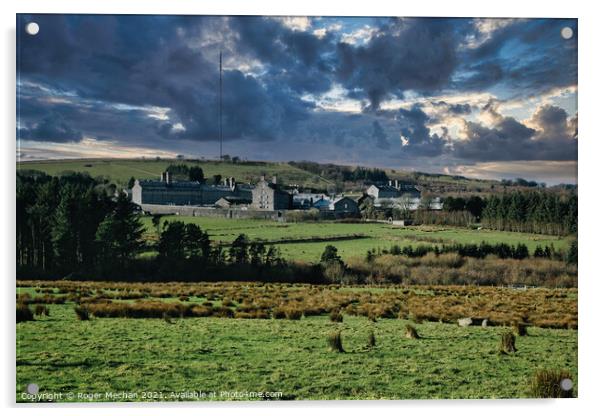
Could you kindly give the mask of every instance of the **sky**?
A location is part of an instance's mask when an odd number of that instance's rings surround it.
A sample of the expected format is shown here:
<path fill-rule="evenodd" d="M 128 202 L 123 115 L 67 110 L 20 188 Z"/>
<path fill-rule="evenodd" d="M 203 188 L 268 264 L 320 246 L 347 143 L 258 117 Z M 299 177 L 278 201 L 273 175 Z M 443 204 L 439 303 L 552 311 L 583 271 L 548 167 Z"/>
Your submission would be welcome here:
<path fill-rule="evenodd" d="M 223 56 L 223 84 L 222 105 L 224 153 L 250 160 L 306 160 L 497 179 L 521 177 L 549 184 L 577 183 L 577 19 L 545 19 L 201 16 L 64 15 L 17 15 L 17 160 L 31 160 L 86 157 L 188 157 L 212 159 L 219 157 L 219 54 Z M 32 36 L 24 30 L 29 21 L 39 24 L 39 32 Z M 560 35 L 565 27 L 573 29 L 570 39 Z"/>

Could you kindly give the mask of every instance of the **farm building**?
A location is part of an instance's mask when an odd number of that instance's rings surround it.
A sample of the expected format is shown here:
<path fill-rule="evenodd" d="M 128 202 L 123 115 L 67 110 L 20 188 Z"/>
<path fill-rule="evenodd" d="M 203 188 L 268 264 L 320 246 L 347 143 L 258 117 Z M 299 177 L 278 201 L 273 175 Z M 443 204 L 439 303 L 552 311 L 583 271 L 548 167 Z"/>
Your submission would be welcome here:
<path fill-rule="evenodd" d="M 273 177 L 272 182 L 267 182 L 263 176 L 252 191 L 252 203 L 251 208 L 258 210 L 269 210 L 273 211 L 278 210 L 286 210 L 291 209 L 293 204 L 292 195 L 281 188 L 277 183 L 276 177 Z"/>
<path fill-rule="evenodd" d="M 302 193 L 294 190 L 293 195 L 293 209 L 308 209 L 312 208 L 317 201 L 324 199 L 328 199 L 328 195 L 321 193 Z"/>
<path fill-rule="evenodd" d="M 236 207 L 245 208 L 252 203 L 251 199 L 243 197 L 231 196 L 225 196 L 216 201 L 215 206 L 218 208 L 229 208 Z"/>
<path fill-rule="evenodd" d="M 415 199 L 419 199 L 421 195 L 420 191 L 413 185 L 404 184 L 400 184 L 398 180 L 390 181 L 388 185 L 371 185 L 365 193 L 377 200 L 379 199 L 396 198 L 407 197 Z"/>
<path fill-rule="evenodd" d="M 433 210 L 442 210 L 442 201 L 437 197 L 427 202 L 419 197 L 417 198 L 406 195 L 398 198 L 381 198 L 373 199 L 374 206 L 378 208 L 392 208 L 399 209 L 403 211 L 415 211 L 421 207 Z M 428 207 L 424 206 L 428 203 Z"/>
<path fill-rule="evenodd" d="M 172 181 L 169 172 L 164 172 L 161 176 L 161 180 L 136 180 L 131 192 L 132 201 L 139 205 L 145 204 L 164 205 L 193 205 L 197 206 L 208 205 L 214 205 L 220 198 L 229 197 L 245 198 L 251 201 L 251 188 L 247 185 L 237 185 L 233 178 L 228 178 L 223 185 L 209 185 L 195 181 Z"/>
<path fill-rule="evenodd" d="M 359 214 L 359 210 L 357 202 L 353 198 L 343 196 L 336 199 L 331 202 L 329 206 L 329 210 L 335 214 L 335 217 L 354 216 Z"/>
<path fill-rule="evenodd" d="M 407 196 L 396 198 L 378 198 L 373 200 L 373 202 L 375 207 L 384 207 L 395 208 L 403 210 L 409 210 L 413 211 L 419 209 L 421 202 L 421 198 L 414 198 Z"/>
<path fill-rule="evenodd" d="M 313 203 L 313 207 L 321 211 L 326 211 L 330 210 L 331 199 L 327 198 L 322 198 Z"/>

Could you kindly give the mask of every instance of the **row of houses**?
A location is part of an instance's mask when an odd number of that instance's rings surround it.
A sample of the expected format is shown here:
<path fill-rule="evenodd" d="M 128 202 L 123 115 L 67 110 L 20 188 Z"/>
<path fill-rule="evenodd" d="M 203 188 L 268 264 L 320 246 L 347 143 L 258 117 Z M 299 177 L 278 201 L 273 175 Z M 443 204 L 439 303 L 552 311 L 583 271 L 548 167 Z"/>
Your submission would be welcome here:
<path fill-rule="evenodd" d="M 256 185 L 237 183 L 233 177 L 226 178 L 222 184 L 214 185 L 193 181 L 172 181 L 169 172 L 164 172 L 159 180 L 136 180 L 131 191 L 132 201 L 141 206 L 152 205 L 195 206 L 213 207 L 217 208 L 265 211 L 301 210 L 316 209 L 323 213 L 331 213 L 338 217 L 343 216 L 353 216 L 359 214 L 359 205 L 367 198 L 371 198 L 376 207 L 402 207 L 406 209 L 417 209 L 420 203 L 421 192 L 413 185 L 401 184 L 397 181 L 390 181 L 388 185 L 371 185 L 362 196 L 356 197 L 341 195 L 333 197 L 322 193 L 307 193 L 296 190 L 290 192 L 279 185 L 275 176 L 269 182 L 263 175 Z"/>
<path fill-rule="evenodd" d="M 255 186 L 237 183 L 234 178 L 226 178 L 223 184 L 211 185 L 194 181 L 172 181 L 169 172 L 164 172 L 159 180 L 136 180 L 131 190 L 131 197 L 133 202 L 139 205 L 209 206 L 213 206 L 217 208 L 234 208 L 273 211 L 296 209 L 308 209 L 313 207 L 313 202 L 304 201 L 300 207 L 295 206 L 293 195 L 278 184 L 275 176 L 269 182 L 263 175 Z M 328 201 L 327 208 L 333 201 L 328 200 L 326 195 L 322 195 L 323 201 Z M 339 200 L 335 206 L 339 206 Z"/>
<path fill-rule="evenodd" d="M 230 197 L 241 198 L 245 200 L 251 200 L 252 196 L 252 189 L 249 185 L 241 184 L 237 184 L 233 178 L 228 178 L 224 180 L 223 184 L 217 185 L 210 185 L 196 181 L 173 181 L 169 172 L 163 172 L 160 180 L 136 180 L 131 190 L 132 201 L 139 205 L 147 204 L 160 205 L 195 205 L 199 206 L 212 205 L 220 199 L 226 197 Z"/>

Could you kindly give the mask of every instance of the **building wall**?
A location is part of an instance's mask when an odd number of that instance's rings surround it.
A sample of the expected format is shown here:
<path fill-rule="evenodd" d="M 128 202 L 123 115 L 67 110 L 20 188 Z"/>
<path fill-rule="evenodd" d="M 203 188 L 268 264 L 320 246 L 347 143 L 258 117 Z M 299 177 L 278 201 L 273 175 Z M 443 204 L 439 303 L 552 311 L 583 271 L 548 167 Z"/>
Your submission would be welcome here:
<path fill-rule="evenodd" d="M 420 193 L 418 190 L 406 189 L 402 188 L 398 190 L 397 189 L 393 190 L 381 189 L 374 185 L 372 185 L 367 189 L 366 193 L 371 196 L 377 199 L 388 198 L 398 198 L 406 195 L 413 198 L 420 198 Z"/>
<path fill-rule="evenodd" d="M 367 189 L 366 193 L 374 198 L 378 198 L 378 189 L 376 186 L 372 185 Z"/>
<path fill-rule="evenodd" d="M 262 180 L 256 186 L 252 191 L 252 207 L 257 210 L 273 210 L 274 206 L 274 195 L 275 191 L 269 185 L 266 181 Z"/>
<path fill-rule="evenodd" d="M 136 180 L 134 185 L 132 188 L 132 201 L 136 204 L 141 205 L 142 203 L 142 189 L 140 185 L 138 180 Z"/>
<path fill-rule="evenodd" d="M 277 190 L 271 187 L 269 183 L 264 180 L 261 180 L 252 191 L 252 208 L 258 210 L 289 210 L 292 206 L 292 196 L 286 192 Z"/>
<path fill-rule="evenodd" d="M 183 186 L 176 183 L 172 184 L 154 183 L 147 183 L 136 181 L 132 189 L 132 201 L 139 205 L 145 204 L 162 205 L 212 205 L 221 198 L 229 196 L 243 197 L 251 200 L 251 191 L 247 189 L 224 187 L 218 187 L 200 184 Z"/>
<path fill-rule="evenodd" d="M 203 194 L 200 188 L 196 189 L 171 189 L 168 187 L 164 189 L 160 188 L 156 188 L 146 189 L 142 186 L 142 203 L 149 204 L 178 205 L 202 205 L 204 202 Z"/>
<path fill-rule="evenodd" d="M 411 190 L 409 191 L 403 191 L 400 196 L 401 197 L 405 197 L 413 199 L 420 199 L 421 195 L 421 194 L 419 191 L 415 190 Z"/>
<path fill-rule="evenodd" d="M 274 211 L 264 210 L 260 211 L 254 210 L 248 210 L 237 208 L 222 208 L 190 206 L 178 206 L 147 204 L 142 204 L 141 209 L 145 212 L 151 214 L 176 215 L 205 217 L 222 218 L 247 219 L 265 219 L 283 221 L 286 213 L 282 211 Z"/>
<path fill-rule="evenodd" d="M 287 210 L 292 208 L 292 195 L 282 191 L 282 192 L 275 191 L 273 197 L 273 208 L 271 209 L 278 210 Z"/>
<path fill-rule="evenodd" d="M 358 204 L 353 200 L 349 198 L 344 198 L 340 200 L 333 203 L 335 213 L 342 214 L 355 214 L 359 212 Z"/>

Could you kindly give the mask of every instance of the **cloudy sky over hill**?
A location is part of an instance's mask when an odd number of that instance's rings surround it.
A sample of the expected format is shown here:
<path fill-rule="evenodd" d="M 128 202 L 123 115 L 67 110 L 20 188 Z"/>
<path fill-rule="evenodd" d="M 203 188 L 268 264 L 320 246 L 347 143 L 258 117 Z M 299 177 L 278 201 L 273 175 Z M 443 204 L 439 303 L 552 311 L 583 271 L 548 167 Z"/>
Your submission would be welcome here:
<path fill-rule="evenodd" d="M 307 160 L 441 172 L 490 178 L 512 178 L 520 176 L 550 183 L 576 182 L 577 140 L 577 20 L 527 19 L 358 18 L 147 16 L 22 15 L 18 17 L 17 125 L 18 155 L 22 160 L 64 157 L 146 157 L 182 155 L 213 158 L 219 154 L 218 133 L 219 52 L 223 53 L 223 100 L 224 152 L 250 159 Z M 25 33 L 24 26 L 29 21 L 39 22 L 40 30 L 34 37 Z M 560 36 L 566 26 L 574 31 L 570 40 Z"/>

